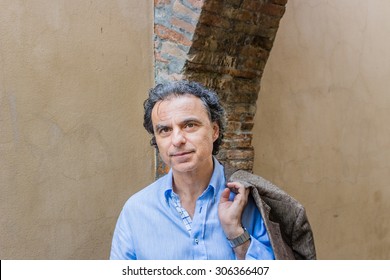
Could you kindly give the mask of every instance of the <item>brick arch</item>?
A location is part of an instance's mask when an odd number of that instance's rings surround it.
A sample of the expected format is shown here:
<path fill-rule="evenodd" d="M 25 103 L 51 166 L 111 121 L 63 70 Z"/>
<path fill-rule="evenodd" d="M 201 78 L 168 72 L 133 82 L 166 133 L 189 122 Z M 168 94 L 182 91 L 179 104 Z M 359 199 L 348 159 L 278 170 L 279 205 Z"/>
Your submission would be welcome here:
<path fill-rule="evenodd" d="M 252 131 L 256 109 L 256 102 L 260 88 L 261 77 L 278 29 L 279 23 L 285 11 L 287 0 L 155 0 L 154 12 L 155 16 L 154 28 L 155 58 L 155 79 L 156 83 L 184 78 L 200 82 L 216 91 L 225 107 L 227 112 L 227 126 L 224 142 L 218 156 L 219 160 L 252 172 L 254 156 L 254 152 L 252 144 Z M 157 177 L 166 172 L 166 168 L 157 155 L 156 160 L 156 173 Z"/>

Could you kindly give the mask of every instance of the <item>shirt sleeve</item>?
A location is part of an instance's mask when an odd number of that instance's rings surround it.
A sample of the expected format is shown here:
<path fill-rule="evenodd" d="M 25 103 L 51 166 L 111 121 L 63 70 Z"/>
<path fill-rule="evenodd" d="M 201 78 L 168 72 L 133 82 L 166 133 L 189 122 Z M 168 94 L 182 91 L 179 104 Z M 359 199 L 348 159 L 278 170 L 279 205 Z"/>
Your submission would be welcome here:
<path fill-rule="evenodd" d="M 124 213 L 126 209 L 123 209 L 118 219 L 115 230 L 113 236 L 110 257 L 111 260 L 137 260 L 136 255 L 134 249 L 133 242 L 131 236 L 131 229 L 129 224 Z"/>

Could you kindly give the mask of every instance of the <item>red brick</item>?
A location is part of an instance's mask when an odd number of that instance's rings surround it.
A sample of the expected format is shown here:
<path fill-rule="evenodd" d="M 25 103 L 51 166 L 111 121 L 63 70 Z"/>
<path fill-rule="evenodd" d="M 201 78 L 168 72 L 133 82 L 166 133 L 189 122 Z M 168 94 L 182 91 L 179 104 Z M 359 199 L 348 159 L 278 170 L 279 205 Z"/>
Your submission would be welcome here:
<path fill-rule="evenodd" d="M 232 160 L 228 163 L 233 167 L 243 170 L 251 171 L 253 168 L 253 160 Z"/>
<path fill-rule="evenodd" d="M 269 51 L 265 50 L 260 47 L 256 47 L 252 45 L 246 45 L 248 46 L 244 46 L 240 52 L 240 56 L 241 55 L 245 57 L 251 57 L 258 58 L 267 59 L 269 55 Z"/>
<path fill-rule="evenodd" d="M 251 22 L 255 22 L 257 17 L 256 13 L 252 12 L 253 11 L 243 10 L 235 10 L 235 11 L 232 16 L 232 18 L 240 21 Z"/>
<path fill-rule="evenodd" d="M 177 46 L 178 45 L 169 41 L 166 41 L 162 43 L 161 50 L 161 55 L 164 56 L 164 54 L 177 58 L 180 58 L 185 59 L 186 57 L 186 53 Z"/>
<path fill-rule="evenodd" d="M 166 174 L 169 172 L 170 167 L 165 164 L 159 157 L 157 160 L 158 161 L 157 164 L 157 174 L 161 175 Z"/>
<path fill-rule="evenodd" d="M 276 17 L 282 17 L 285 11 L 285 6 L 275 5 L 277 4 L 272 4 L 266 3 L 268 4 L 265 4 L 261 7 L 260 12 L 262 13 Z"/>
<path fill-rule="evenodd" d="M 198 8 L 202 8 L 205 1 L 206 0 L 188 0 L 189 3 L 194 7 L 200 9 Z"/>
<path fill-rule="evenodd" d="M 171 20 L 171 24 L 189 33 L 194 33 L 196 28 L 194 25 L 183 20 L 175 17 L 174 16 Z"/>
<path fill-rule="evenodd" d="M 236 8 L 239 8 L 241 5 L 242 0 L 224 0 L 223 3 L 224 1 L 227 5 L 232 6 Z M 255 0 L 258 1 L 260 0 Z"/>
<path fill-rule="evenodd" d="M 241 122 L 233 121 L 228 121 L 227 123 L 226 130 L 229 131 L 240 131 L 241 129 Z"/>
<path fill-rule="evenodd" d="M 255 105 L 248 103 L 246 104 L 237 104 L 229 108 L 232 114 L 233 112 L 235 116 L 241 116 L 245 114 L 247 114 L 254 115 L 256 112 L 256 105 Z"/>
<path fill-rule="evenodd" d="M 175 3 L 173 5 L 173 11 L 176 15 L 177 14 L 189 17 L 191 20 L 195 22 L 198 21 L 199 15 L 199 13 L 187 7 L 180 3 L 180 1 L 175 1 Z"/>
<path fill-rule="evenodd" d="M 263 5 L 263 1 L 251 0 L 244 0 L 241 7 L 244 9 L 249 10 L 255 12 L 259 11 L 262 5 Z"/>
<path fill-rule="evenodd" d="M 156 60 L 167 64 L 168 62 L 169 64 L 169 61 L 165 59 L 161 56 L 161 52 L 157 52 L 157 50 L 154 55 L 155 59 Z"/>
<path fill-rule="evenodd" d="M 170 4 L 172 0 L 154 0 L 154 5 L 155 7 L 165 5 Z"/>
<path fill-rule="evenodd" d="M 227 95 L 225 100 L 232 104 L 236 103 L 240 103 L 253 102 L 255 101 L 257 94 L 257 92 L 247 92 L 243 89 L 239 87 L 237 87 L 237 90 L 232 92 L 232 93 Z M 239 94 L 236 92 L 240 92 Z M 239 121 L 244 121 L 242 120 L 241 120 Z"/>
<path fill-rule="evenodd" d="M 171 41 L 181 44 L 185 46 L 191 46 L 192 43 L 190 39 L 189 41 L 184 35 L 179 33 L 164 26 L 160 25 L 155 25 L 154 30 L 156 35 L 162 39 L 170 40 Z"/>
<path fill-rule="evenodd" d="M 254 151 L 251 149 L 236 149 L 232 150 L 228 150 L 226 154 L 227 159 L 242 160 L 240 159 L 252 160 L 254 157 Z"/>
<path fill-rule="evenodd" d="M 230 23 L 228 20 L 221 17 L 218 14 L 206 12 L 203 12 L 200 17 L 198 21 L 202 24 L 218 27 L 220 27 L 225 29 L 229 29 L 230 27 Z"/>
<path fill-rule="evenodd" d="M 227 149 L 230 148 L 248 148 L 252 147 L 251 144 L 252 138 L 249 138 L 245 139 L 237 139 L 225 142 L 223 147 Z M 225 139 L 229 137 L 225 132 Z"/>
<path fill-rule="evenodd" d="M 203 7 L 203 10 L 214 12 L 218 12 L 222 11 L 225 7 L 225 3 L 222 1 L 209 1 L 211 0 L 207 1 L 206 2 Z"/>
<path fill-rule="evenodd" d="M 275 28 L 279 27 L 281 16 L 276 16 L 271 14 L 267 14 L 264 12 L 261 17 L 259 17 L 253 22 L 257 25 L 261 26 L 262 29 L 268 29 Z"/>
<path fill-rule="evenodd" d="M 264 68 L 266 61 L 266 60 L 255 58 L 250 57 L 246 59 L 242 61 L 243 62 L 239 64 L 242 65 L 243 69 L 260 70 Z"/>
<path fill-rule="evenodd" d="M 245 70 L 231 69 L 227 69 L 227 71 L 223 73 L 229 74 L 234 77 L 237 77 L 251 79 L 256 78 L 258 77 L 260 73 L 258 71 L 252 70 Z"/>
<path fill-rule="evenodd" d="M 286 5 L 288 1 L 289 0 L 272 0 L 271 2 L 278 5 Z"/>
<path fill-rule="evenodd" d="M 252 131 L 252 130 L 254 126 L 254 122 L 244 122 L 243 124 L 242 122 L 241 129 L 243 131 Z"/>

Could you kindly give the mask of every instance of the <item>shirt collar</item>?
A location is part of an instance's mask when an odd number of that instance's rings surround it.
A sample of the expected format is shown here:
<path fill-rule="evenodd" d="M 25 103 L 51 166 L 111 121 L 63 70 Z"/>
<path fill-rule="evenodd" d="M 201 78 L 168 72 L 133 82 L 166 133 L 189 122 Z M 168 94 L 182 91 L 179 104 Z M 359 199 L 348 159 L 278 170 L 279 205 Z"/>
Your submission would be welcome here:
<path fill-rule="evenodd" d="M 214 200 L 218 193 L 220 193 L 225 187 L 225 183 L 224 168 L 222 164 L 220 164 L 218 160 L 214 157 L 213 158 L 214 164 L 214 168 L 212 176 L 210 180 L 209 186 L 213 188 L 214 189 L 214 193 L 213 195 Z"/>
<path fill-rule="evenodd" d="M 172 185 L 173 180 L 172 173 L 173 175 L 172 170 L 171 168 L 168 173 L 168 174 L 161 178 L 164 180 L 162 186 L 166 202 L 169 207 L 169 201 L 171 196 L 173 192 L 173 183 Z"/>
<path fill-rule="evenodd" d="M 209 184 L 207 189 L 206 187 L 205 193 L 209 189 L 213 189 L 213 200 L 215 201 L 216 196 L 225 185 L 224 168 L 215 157 L 213 157 L 214 169 Z M 172 185 L 173 179 L 173 174 L 172 169 L 170 169 L 167 175 L 160 179 L 163 179 L 162 186 L 166 202 L 169 207 L 169 201 L 173 191 Z"/>

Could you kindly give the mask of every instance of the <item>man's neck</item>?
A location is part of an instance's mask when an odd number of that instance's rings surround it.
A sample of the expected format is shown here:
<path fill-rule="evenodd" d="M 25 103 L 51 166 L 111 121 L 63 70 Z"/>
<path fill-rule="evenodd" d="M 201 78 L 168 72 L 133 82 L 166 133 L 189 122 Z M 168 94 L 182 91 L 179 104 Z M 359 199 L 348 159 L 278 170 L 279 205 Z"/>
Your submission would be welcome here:
<path fill-rule="evenodd" d="M 209 163 L 203 167 L 192 171 L 180 173 L 181 172 L 173 172 L 173 189 L 179 196 L 181 201 L 185 200 L 186 201 L 191 201 L 195 202 L 197 199 L 204 191 L 207 188 L 213 173 L 214 165 L 212 158 Z"/>

